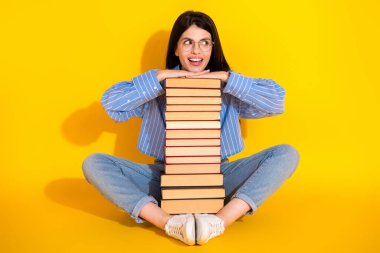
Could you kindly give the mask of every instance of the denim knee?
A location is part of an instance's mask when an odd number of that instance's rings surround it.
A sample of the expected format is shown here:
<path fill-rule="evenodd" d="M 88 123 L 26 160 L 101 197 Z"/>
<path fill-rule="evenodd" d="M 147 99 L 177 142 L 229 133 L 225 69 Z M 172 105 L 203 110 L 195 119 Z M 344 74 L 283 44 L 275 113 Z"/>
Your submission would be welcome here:
<path fill-rule="evenodd" d="M 106 155 L 104 154 L 99 153 L 95 153 L 90 155 L 83 161 L 82 166 L 82 170 L 87 182 L 90 175 L 94 174 L 95 171 L 98 170 L 99 162 L 100 161 L 104 159 Z"/>
<path fill-rule="evenodd" d="M 288 162 L 292 165 L 287 167 L 287 168 L 289 171 L 289 178 L 294 173 L 298 165 L 300 156 L 298 151 L 292 146 L 288 144 L 282 144 L 277 146 L 276 146 L 273 152 L 274 152 L 274 155 L 287 157 L 286 158 L 287 162 Z"/>

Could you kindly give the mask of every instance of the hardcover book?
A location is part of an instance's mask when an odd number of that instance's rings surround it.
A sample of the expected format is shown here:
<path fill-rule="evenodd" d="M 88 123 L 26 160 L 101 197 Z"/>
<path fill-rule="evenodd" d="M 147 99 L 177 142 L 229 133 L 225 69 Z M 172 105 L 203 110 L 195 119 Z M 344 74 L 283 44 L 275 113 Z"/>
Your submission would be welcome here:
<path fill-rule="evenodd" d="M 191 199 L 212 198 L 224 198 L 225 196 L 225 191 L 223 187 L 202 187 L 180 188 L 167 188 L 163 187 L 161 193 L 162 191 L 162 198 L 165 199 Z"/>
<path fill-rule="evenodd" d="M 172 174 L 174 175 L 163 174 L 165 175 L 161 175 L 161 187 L 166 186 L 222 186 L 223 184 L 223 174 L 195 174 L 177 175 Z"/>
<path fill-rule="evenodd" d="M 165 164 L 165 174 L 203 174 L 216 173 L 220 173 L 220 163 L 210 163 L 208 164 Z"/>
<path fill-rule="evenodd" d="M 195 78 L 168 78 L 165 80 L 165 84 L 166 88 L 201 88 L 205 89 L 212 88 L 221 88 L 221 82 L 219 79 L 215 79 Z"/>
<path fill-rule="evenodd" d="M 212 105 L 214 104 L 208 105 L 191 105 L 193 104 L 185 105 L 170 105 L 170 104 L 166 106 L 166 110 L 167 112 L 176 111 L 190 111 L 194 112 L 213 111 L 221 111 L 221 105 Z"/>
<path fill-rule="evenodd" d="M 184 129 L 166 129 L 165 134 L 166 132 L 166 139 L 184 138 L 190 138 L 188 139 L 197 138 L 220 138 L 221 134 L 220 127 L 220 125 L 218 129 L 188 129 L 190 130 Z"/>
<path fill-rule="evenodd" d="M 172 214 L 191 213 L 216 213 L 223 208 L 224 204 L 224 198 L 218 199 L 187 199 L 165 200 L 161 200 L 161 208 L 168 213 Z"/>

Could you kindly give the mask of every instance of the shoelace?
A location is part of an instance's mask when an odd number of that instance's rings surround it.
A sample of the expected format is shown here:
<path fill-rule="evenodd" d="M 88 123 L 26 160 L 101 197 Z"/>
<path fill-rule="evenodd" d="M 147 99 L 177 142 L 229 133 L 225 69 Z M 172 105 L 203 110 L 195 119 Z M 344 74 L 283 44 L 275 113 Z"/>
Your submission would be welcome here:
<path fill-rule="evenodd" d="M 181 230 L 183 226 L 183 224 L 177 224 L 173 225 L 169 225 L 170 227 L 167 232 L 168 234 L 177 238 L 184 239 L 182 232 L 182 230 Z"/>
<path fill-rule="evenodd" d="M 223 234 L 224 229 L 223 222 L 219 221 L 217 223 L 213 223 L 209 222 L 209 239 L 213 238 L 221 234 L 222 232 Z"/>

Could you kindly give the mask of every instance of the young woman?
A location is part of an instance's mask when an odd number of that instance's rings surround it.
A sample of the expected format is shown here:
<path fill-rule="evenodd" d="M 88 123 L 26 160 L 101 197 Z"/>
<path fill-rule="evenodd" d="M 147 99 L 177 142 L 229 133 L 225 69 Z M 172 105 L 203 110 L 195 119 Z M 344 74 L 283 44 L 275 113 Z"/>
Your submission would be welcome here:
<path fill-rule="evenodd" d="M 256 209 L 292 175 L 297 166 L 299 158 L 298 152 L 289 145 L 278 145 L 237 161 L 229 162 L 228 157 L 241 151 L 244 145 L 239 124 L 239 118 L 260 118 L 283 113 L 285 90 L 271 79 L 253 78 L 239 74 L 231 70 L 224 56 L 215 24 L 209 16 L 200 12 L 187 11 L 179 16 L 174 25 L 170 36 L 166 61 L 166 70 L 152 70 L 135 77 L 130 81 L 125 81 L 115 84 L 105 92 L 102 98 L 103 107 L 111 118 L 119 122 L 127 121 L 131 116 L 143 117 L 138 146 L 141 152 L 156 158 L 155 164 L 139 164 L 131 161 L 105 154 L 93 154 L 84 161 L 83 169 L 86 179 L 100 191 L 105 197 L 128 213 L 138 222 L 147 221 L 164 230 L 169 235 L 189 245 L 204 244 L 210 239 L 222 234 L 226 228 L 243 215 L 254 213 Z M 221 171 L 224 176 L 224 186 L 226 194 L 225 206 L 216 214 L 197 214 L 169 215 L 159 207 L 161 197 L 160 186 L 160 176 L 163 171 L 165 127 L 164 117 L 165 109 L 164 80 L 171 77 L 215 78 L 223 81 L 221 121 Z"/>

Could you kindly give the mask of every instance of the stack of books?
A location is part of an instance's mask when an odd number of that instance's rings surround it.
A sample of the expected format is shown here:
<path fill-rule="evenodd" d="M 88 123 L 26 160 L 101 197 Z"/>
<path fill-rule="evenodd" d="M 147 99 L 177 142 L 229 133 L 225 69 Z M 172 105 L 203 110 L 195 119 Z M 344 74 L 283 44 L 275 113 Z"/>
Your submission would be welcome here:
<path fill-rule="evenodd" d="M 165 114 L 166 126 L 165 149 L 165 172 L 161 177 L 161 189 L 162 193 L 161 208 L 170 214 L 189 213 L 216 213 L 223 207 L 225 194 L 223 183 L 223 176 L 220 171 L 221 155 L 221 144 L 220 137 L 221 125 L 220 120 L 221 102 L 221 81 L 214 79 L 166 78 L 166 110 Z"/>

